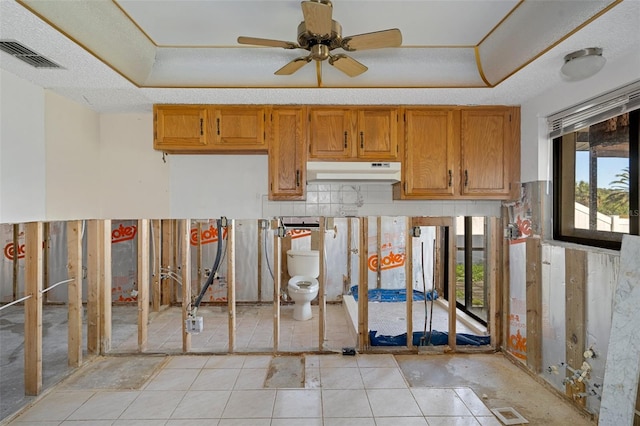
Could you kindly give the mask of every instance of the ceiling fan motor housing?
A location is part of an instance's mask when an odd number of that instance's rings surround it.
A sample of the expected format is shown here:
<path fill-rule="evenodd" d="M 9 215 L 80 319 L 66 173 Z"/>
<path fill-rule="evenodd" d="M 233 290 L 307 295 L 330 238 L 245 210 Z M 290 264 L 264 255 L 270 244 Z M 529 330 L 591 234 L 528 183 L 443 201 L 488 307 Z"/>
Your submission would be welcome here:
<path fill-rule="evenodd" d="M 298 36 L 297 40 L 300 47 L 309 51 L 313 45 L 321 44 L 327 46 L 331 50 L 341 47 L 342 39 L 342 26 L 336 21 L 332 19 L 332 27 L 331 34 L 314 34 L 309 32 L 304 21 L 301 22 L 298 26 Z"/>

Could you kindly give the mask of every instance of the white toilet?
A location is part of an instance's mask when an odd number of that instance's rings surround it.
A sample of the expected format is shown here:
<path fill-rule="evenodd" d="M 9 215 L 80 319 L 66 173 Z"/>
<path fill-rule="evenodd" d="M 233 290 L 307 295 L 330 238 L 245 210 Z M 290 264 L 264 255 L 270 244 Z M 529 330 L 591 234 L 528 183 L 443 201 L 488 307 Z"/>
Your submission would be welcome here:
<path fill-rule="evenodd" d="M 316 250 L 287 250 L 287 269 L 289 274 L 292 278 L 288 281 L 288 290 L 289 296 L 294 300 L 294 308 L 293 319 L 301 321 L 312 319 L 311 301 L 318 295 L 319 285 L 317 278 L 319 275 L 319 252 Z"/>

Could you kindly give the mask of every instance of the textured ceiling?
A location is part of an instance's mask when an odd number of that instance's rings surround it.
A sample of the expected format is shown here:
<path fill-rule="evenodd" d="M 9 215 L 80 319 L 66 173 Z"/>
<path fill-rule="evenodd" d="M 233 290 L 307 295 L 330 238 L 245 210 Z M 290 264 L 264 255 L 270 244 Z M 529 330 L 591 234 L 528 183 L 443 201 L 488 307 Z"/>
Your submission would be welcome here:
<path fill-rule="evenodd" d="M 94 0 L 90 1 L 0 0 L 0 38 L 17 40 L 65 67 L 61 70 L 36 70 L 1 52 L 0 67 L 100 111 L 148 110 L 151 103 L 345 103 L 345 97 L 359 103 L 494 103 L 515 104 L 561 81 L 557 71 L 566 52 L 598 45 L 610 61 L 629 52 L 640 52 L 640 1 L 503 0 L 491 1 L 392 1 L 334 0 L 332 17 L 341 24 L 345 36 L 399 27 L 403 36 L 402 47 L 351 52 L 347 53 L 370 68 L 363 74 L 352 79 L 323 61 L 320 79 L 313 61 L 291 76 L 274 76 L 274 71 L 307 51 L 240 45 L 235 41 L 239 35 L 296 42 L 296 27 L 303 18 L 299 1 L 250 1 Z"/>

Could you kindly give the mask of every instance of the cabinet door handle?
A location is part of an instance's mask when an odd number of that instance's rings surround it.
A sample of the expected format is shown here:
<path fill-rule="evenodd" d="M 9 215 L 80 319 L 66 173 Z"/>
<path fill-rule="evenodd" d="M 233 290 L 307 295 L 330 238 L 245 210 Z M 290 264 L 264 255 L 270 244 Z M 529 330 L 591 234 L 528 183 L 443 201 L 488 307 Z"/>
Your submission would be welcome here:
<path fill-rule="evenodd" d="M 451 187 L 452 185 L 452 171 L 450 168 L 448 171 L 448 186 Z"/>
<path fill-rule="evenodd" d="M 201 117 L 200 122 L 200 135 L 203 136 L 203 120 Z"/>
<path fill-rule="evenodd" d="M 296 187 L 300 187 L 300 170 L 298 170 L 300 169 L 296 170 Z"/>
<path fill-rule="evenodd" d="M 220 135 L 220 118 L 218 118 L 216 119 L 217 129 L 217 135 Z"/>
<path fill-rule="evenodd" d="M 468 186 L 468 172 L 466 169 L 464 172 L 465 179 L 464 181 L 464 185 L 465 187 Z"/>
<path fill-rule="evenodd" d="M 344 148 L 347 148 L 348 146 L 348 134 L 346 130 L 344 133 Z"/>
<path fill-rule="evenodd" d="M 361 144 L 361 149 L 364 149 L 364 134 L 361 130 L 360 134 Z"/>

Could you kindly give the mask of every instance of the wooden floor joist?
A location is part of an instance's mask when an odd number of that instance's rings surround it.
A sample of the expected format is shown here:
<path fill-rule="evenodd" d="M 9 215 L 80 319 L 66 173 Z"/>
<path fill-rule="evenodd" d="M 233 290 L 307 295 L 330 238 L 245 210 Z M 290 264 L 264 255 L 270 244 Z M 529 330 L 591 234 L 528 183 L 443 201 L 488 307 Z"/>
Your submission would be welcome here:
<path fill-rule="evenodd" d="M 25 295 L 32 296 L 25 301 L 24 346 L 24 366 L 25 394 L 32 396 L 39 395 L 42 388 L 42 321 L 43 257 L 42 253 L 43 233 L 42 223 L 38 222 L 25 224 Z"/>

